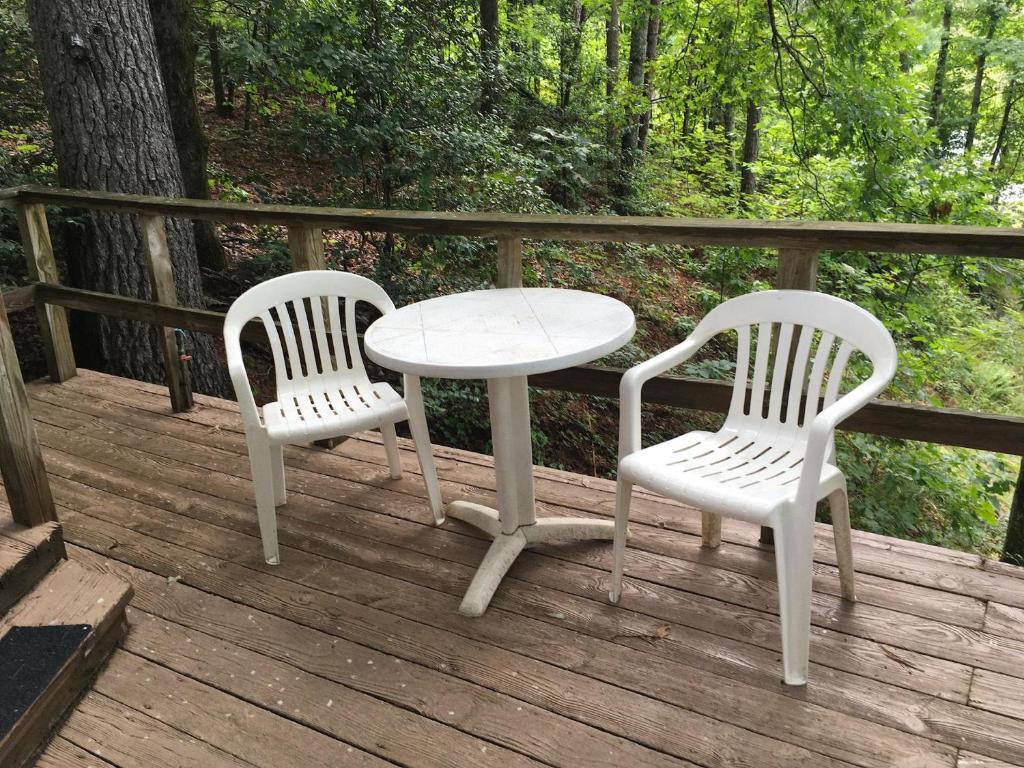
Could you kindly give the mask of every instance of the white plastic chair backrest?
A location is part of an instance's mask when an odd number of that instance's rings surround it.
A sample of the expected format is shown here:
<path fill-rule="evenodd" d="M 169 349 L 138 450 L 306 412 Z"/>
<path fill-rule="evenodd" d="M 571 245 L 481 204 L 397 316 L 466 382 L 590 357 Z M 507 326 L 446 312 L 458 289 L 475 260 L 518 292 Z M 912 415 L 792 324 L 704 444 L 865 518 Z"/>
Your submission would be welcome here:
<path fill-rule="evenodd" d="M 266 331 L 273 356 L 278 395 L 305 387 L 314 380 L 323 377 L 343 377 L 366 370 L 359 349 L 355 312 L 357 301 L 367 302 L 383 313 L 394 311 L 395 306 L 384 290 L 371 280 L 354 274 L 325 270 L 287 274 L 264 282 L 243 293 L 231 306 L 226 316 L 224 330 L 228 367 L 244 416 L 254 416 L 255 410 L 240 348 L 240 337 L 243 327 L 253 319 L 260 319 Z"/>
<path fill-rule="evenodd" d="M 735 382 L 725 427 L 793 434 L 808 429 L 817 413 L 837 401 L 846 368 L 852 354 L 858 351 L 870 360 L 879 391 L 891 380 L 897 366 L 897 352 L 891 335 L 878 319 L 853 303 L 820 292 L 795 290 L 778 290 L 747 294 L 727 301 L 715 308 L 700 322 L 691 335 L 700 345 L 721 332 L 735 330 L 738 338 Z M 783 401 L 786 390 L 790 393 L 783 414 Z M 801 392 L 805 401 L 801 412 Z"/>

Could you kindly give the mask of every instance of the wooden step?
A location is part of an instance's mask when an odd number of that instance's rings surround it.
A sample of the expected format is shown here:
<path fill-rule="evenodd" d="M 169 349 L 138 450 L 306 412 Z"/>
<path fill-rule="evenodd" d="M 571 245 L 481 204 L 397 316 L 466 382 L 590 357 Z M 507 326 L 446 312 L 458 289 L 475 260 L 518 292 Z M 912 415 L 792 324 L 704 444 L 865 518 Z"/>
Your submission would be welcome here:
<path fill-rule="evenodd" d="M 65 661 L 42 683 L 40 692 L 7 732 L 0 735 L 0 767 L 15 768 L 24 764 L 47 739 L 52 729 L 67 709 L 90 683 L 94 675 L 126 631 L 125 609 L 133 593 L 130 585 L 116 577 L 75 561 L 62 561 L 0 620 L 0 643 L 14 627 L 22 634 L 25 628 L 40 628 L 63 625 L 73 642 Z"/>
<path fill-rule="evenodd" d="M 30 528 L 8 521 L 0 524 L 0 616 L 2 616 L 37 584 L 65 554 L 60 523 L 52 522 Z"/>

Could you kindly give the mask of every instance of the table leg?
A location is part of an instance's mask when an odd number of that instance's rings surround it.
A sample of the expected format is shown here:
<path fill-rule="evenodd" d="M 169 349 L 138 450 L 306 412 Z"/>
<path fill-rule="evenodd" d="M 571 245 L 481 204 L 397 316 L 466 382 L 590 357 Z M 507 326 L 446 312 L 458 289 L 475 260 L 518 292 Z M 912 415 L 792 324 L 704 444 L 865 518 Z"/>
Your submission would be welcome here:
<path fill-rule="evenodd" d="M 612 540 L 615 526 L 611 521 L 561 517 L 536 520 L 527 377 L 488 380 L 489 403 L 495 464 L 498 511 L 473 502 L 455 501 L 449 505 L 448 515 L 472 525 L 495 537 L 458 609 L 463 616 L 482 616 L 505 574 L 523 548 L 536 544 L 594 539 Z"/>
<path fill-rule="evenodd" d="M 488 380 L 488 395 L 496 480 L 498 507 L 502 530 L 506 534 L 514 533 L 520 526 L 533 524 L 535 520 L 531 429 L 527 381 L 526 376 Z"/>

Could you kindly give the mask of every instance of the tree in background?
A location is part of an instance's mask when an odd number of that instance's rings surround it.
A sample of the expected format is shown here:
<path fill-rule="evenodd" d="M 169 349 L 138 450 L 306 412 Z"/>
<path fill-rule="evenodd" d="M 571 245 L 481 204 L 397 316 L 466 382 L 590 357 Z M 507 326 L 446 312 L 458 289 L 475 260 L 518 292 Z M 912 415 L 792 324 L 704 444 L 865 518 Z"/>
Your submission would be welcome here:
<path fill-rule="evenodd" d="M 148 0 L 160 66 L 161 76 L 167 98 L 171 123 L 177 151 L 185 195 L 197 199 L 210 199 L 209 182 L 207 174 L 207 142 L 196 99 L 195 88 L 195 64 L 197 51 L 196 16 L 192 0 Z M 194 220 L 192 224 L 200 266 L 215 270 L 223 270 L 226 266 L 225 254 L 212 221 Z"/>
<path fill-rule="evenodd" d="M 150 195 L 182 196 L 184 188 L 146 0 L 29 0 L 28 11 L 36 46 L 61 186 Z M 68 236 L 67 262 L 72 283 L 79 287 L 126 296 L 149 297 L 150 287 L 135 217 L 92 212 L 83 216 L 79 236 Z M 162 364 L 151 326 L 89 315 L 76 321 L 76 352 L 85 363 L 121 375 L 151 381 L 163 380 Z M 167 226 L 179 303 L 185 306 L 204 306 L 192 226 L 186 221 L 168 219 Z M 202 391 L 220 393 L 222 377 L 211 338 L 196 335 L 191 348 L 194 384 Z"/>

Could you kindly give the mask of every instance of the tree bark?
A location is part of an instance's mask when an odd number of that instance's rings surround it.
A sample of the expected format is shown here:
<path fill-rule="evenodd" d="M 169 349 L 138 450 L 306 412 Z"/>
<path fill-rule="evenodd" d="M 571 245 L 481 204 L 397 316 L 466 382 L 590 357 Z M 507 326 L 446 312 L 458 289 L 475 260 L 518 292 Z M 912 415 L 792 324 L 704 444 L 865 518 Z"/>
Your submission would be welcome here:
<path fill-rule="evenodd" d="M 210 199 L 207 169 L 208 145 L 196 99 L 195 86 L 195 61 L 197 50 L 194 33 L 194 12 L 192 0 L 149 0 L 154 34 L 184 188 L 186 196 L 196 199 Z M 222 271 L 227 266 L 225 254 L 213 222 L 196 220 L 192 223 L 199 262 L 202 267 Z"/>
<path fill-rule="evenodd" d="M 1024 566 L 1024 458 L 1022 460 L 1017 483 L 1012 501 L 1008 519 L 1007 532 L 1001 557 L 1002 561 L 1017 565 Z"/>
<path fill-rule="evenodd" d="M 559 68 L 560 72 L 559 93 L 559 105 L 562 110 L 566 110 L 570 106 L 573 89 L 579 79 L 580 63 L 580 58 L 582 47 L 582 29 L 586 19 L 586 12 L 582 0 L 572 0 L 569 10 L 569 18 L 563 21 L 559 50 Z"/>
<path fill-rule="evenodd" d="M 953 5 L 952 0 L 945 0 L 943 7 L 941 40 L 937 56 L 935 73 L 930 101 L 929 128 L 937 129 L 940 153 L 945 153 L 948 147 L 949 139 L 949 128 L 941 115 L 950 40 L 950 33 Z"/>
<path fill-rule="evenodd" d="M 1013 106 L 1017 100 L 1017 83 L 1016 79 L 1012 79 L 1005 89 L 1003 111 L 997 136 L 993 151 L 989 165 L 989 170 L 994 170 L 1004 153 L 1007 133 L 1011 114 Z"/>
<path fill-rule="evenodd" d="M 609 14 L 606 23 L 606 40 L 605 53 L 606 75 L 605 85 L 606 99 L 606 107 L 608 111 L 607 130 L 607 140 L 609 151 L 614 155 L 618 153 L 618 131 L 615 110 L 615 97 L 619 75 L 620 60 L 619 47 L 620 31 L 619 4 L 618 0 L 610 0 Z"/>
<path fill-rule="evenodd" d="M 745 131 L 741 163 L 740 195 L 742 207 L 746 207 L 750 197 L 756 194 L 757 188 L 757 179 L 754 165 L 757 161 L 759 156 L 761 108 L 755 99 L 750 99 L 747 105 Z"/>
<path fill-rule="evenodd" d="M 207 43 L 215 101 L 215 106 L 217 114 L 222 117 L 229 117 L 233 111 L 233 107 L 226 95 L 219 37 L 219 30 L 216 24 L 207 21 Z"/>
<path fill-rule="evenodd" d="M 650 15 L 648 20 L 644 72 L 644 85 L 647 107 L 641 119 L 638 138 L 638 148 L 641 153 L 646 149 L 651 122 L 655 92 L 653 76 L 657 53 L 660 25 L 660 0 L 650 0 Z"/>
<path fill-rule="evenodd" d="M 637 114 L 635 105 L 644 85 L 644 64 L 647 48 L 648 14 L 638 13 L 631 26 L 629 61 L 627 77 L 631 87 L 626 114 L 626 124 L 622 139 L 622 165 L 630 170 L 635 165 L 639 136 L 639 123 L 641 114 Z"/>
<path fill-rule="evenodd" d="M 55 149 L 60 185 L 68 187 L 181 198 L 184 190 L 152 28 L 147 0 L 29 0 L 27 8 L 38 56 Z M 151 293 L 138 224 L 134 216 L 89 211 L 81 217 L 84 226 L 69 232 L 67 262 L 73 286 L 121 295 L 150 298 Z M 122 376 L 157 382 L 164 380 L 163 366 L 152 326 L 86 314 L 77 325 L 80 360 Z M 203 299 L 192 227 L 186 220 L 169 219 L 168 236 L 179 305 L 203 307 Z M 224 381 L 211 337 L 197 334 L 191 338 L 193 380 L 199 390 L 222 395 Z"/>
<path fill-rule="evenodd" d="M 723 139 L 725 146 L 725 165 L 731 179 L 737 168 L 734 147 L 734 134 L 735 126 L 734 107 L 732 103 L 727 103 L 722 106 L 722 129 Z M 730 187 L 733 182 L 730 181 Z"/>
<path fill-rule="evenodd" d="M 480 45 L 481 89 L 480 110 L 481 114 L 490 114 L 497 108 L 500 98 L 498 79 L 498 70 L 500 61 L 498 15 L 498 0 L 479 0 L 480 26 Z"/>
<path fill-rule="evenodd" d="M 980 108 L 987 58 L 988 48 L 994 37 L 1001 15 L 998 8 L 992 3 L 988 8 L 988 16 L 984 40 L 975 59 L 975 74 L 969 119 L 965 139 L 965 152 L 969 152 L 973 148 L 980 112 Z"/>

